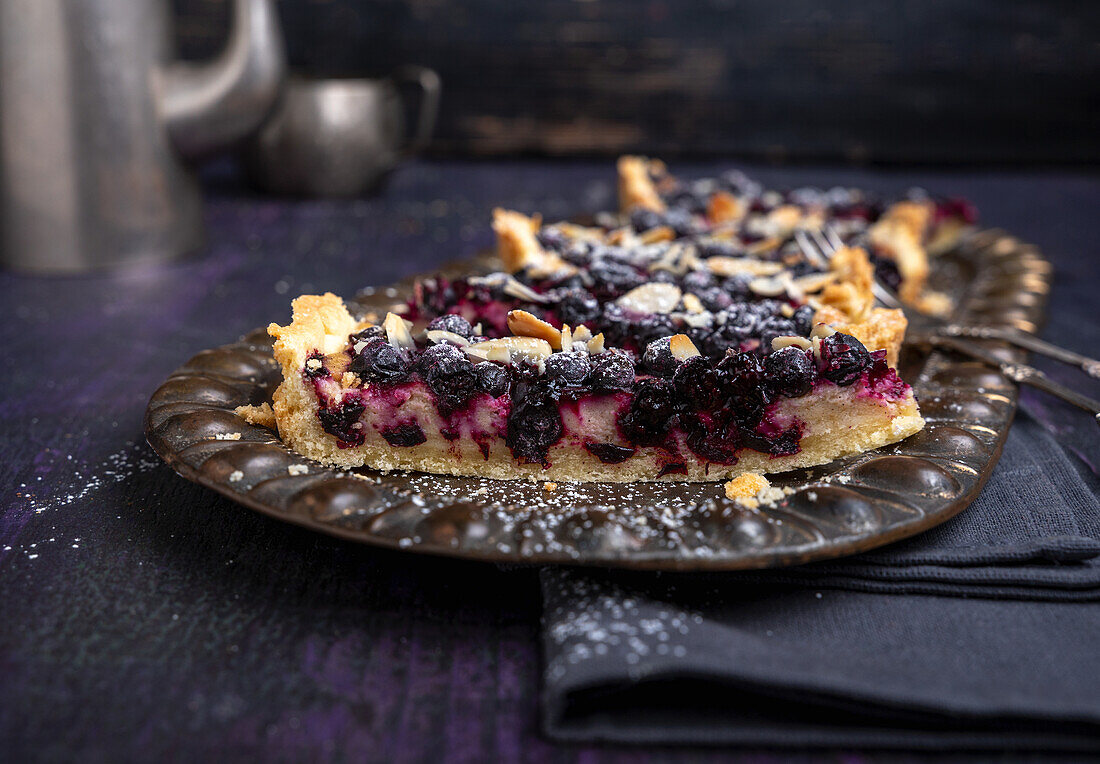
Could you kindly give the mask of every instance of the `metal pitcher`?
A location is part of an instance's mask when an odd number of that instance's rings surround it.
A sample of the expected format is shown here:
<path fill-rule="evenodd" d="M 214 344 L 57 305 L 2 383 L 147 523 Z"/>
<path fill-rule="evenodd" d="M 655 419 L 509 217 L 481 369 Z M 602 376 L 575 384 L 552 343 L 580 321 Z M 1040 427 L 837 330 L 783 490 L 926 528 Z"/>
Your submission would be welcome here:
<path fill-rule="evenodd" d="M 218 59 L 202 65 L 173 62 L 170 0 L 3 0 L 0 4 L 0 261 L 23 270 L 63 272 L 175 257 L 199 247 L 203 239 L 201 198 L 197 181 L 183 160 L 228 146 L 258 127 L 274 104 L 286 71 L 284 46 L 273 0 L 233 0 L 231 37 Z"/>

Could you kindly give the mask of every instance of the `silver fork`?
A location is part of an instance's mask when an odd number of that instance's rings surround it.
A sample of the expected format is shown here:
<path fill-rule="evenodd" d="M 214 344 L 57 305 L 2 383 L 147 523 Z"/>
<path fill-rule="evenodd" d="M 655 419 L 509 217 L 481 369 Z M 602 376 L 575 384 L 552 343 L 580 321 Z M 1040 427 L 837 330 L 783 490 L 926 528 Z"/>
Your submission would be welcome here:
<path fill-rule="evenodd" d="M 1006 376 L 1016 382 L 1030 385 L 1056 396 L 1091 413 L 1100 425 L 1100 402 L 1053 381 L 1041 371 L 1025 364 L 1004 361 L 979 343 L 971 342 L 968 338 L 1000 340 L 1080 368 L 1093 378 L 1100 378 L 1100 362 L 1093 359 L 1048 343 L 1032 335 L 1010 327 L 980 326 L 967 326 L 943 321 L 914 312 L 900 301 L 895 293 L 875 276 L 872 287 L 875 298 L 885 307 L 902 311 L 915 331 L 906 335 L 910 341 L 952 349 L 996 367 Z M 845 244 L 832 228 L 826 228 L 824 232 L 812 231 L 809 235 L 804 231 L 795 231 L 796 241 L 809 262 L 819 268 L 828 268 L 830 258 Z"/>

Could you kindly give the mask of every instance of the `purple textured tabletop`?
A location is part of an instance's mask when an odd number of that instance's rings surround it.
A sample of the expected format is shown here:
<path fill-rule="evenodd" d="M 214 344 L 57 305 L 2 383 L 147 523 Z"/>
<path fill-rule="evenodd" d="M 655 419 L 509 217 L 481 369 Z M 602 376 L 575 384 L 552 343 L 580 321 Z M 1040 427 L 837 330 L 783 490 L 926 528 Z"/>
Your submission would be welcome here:
<path fill-rule="evenodd" d="M 413 163 L 398 171 L 382 197 L 352 202 L 285 202 L 249 196 L 226 173 L 212 173 L 208 187 L 209 246 L 201 255 L 174 264 L 78 278 L 42 278 L 0 273 L 0 346 L 5 370 L 0 419 L 0 748 L 12 761 L 51 759 L 121 760 L 254 758 L 388 760 L 618 761 L 654 752 L 556 746 L 537 737 L 539 587 L 532 569 L 506 569 L 375 550 L 323 537 L 261 517 L 178 477 L 159 462 L 142 440 L 141 420 L 147 398 L 165 376 L 194 353 L 289 315 L 289 299 L 299 293 L 329 290 L 349 295 L 362 286 L 388 282 L 489 245 L 488 215 L 498 204 L 557 218 L 613 205 L 613 163 L 523 163 Z M 895 194 L 914 184 L 975 200 L 986 224 L 1002 226 L 1040 245 L 1058 268 L 1048 336 L 1079 351 L 1096 355 L 1100 179 L 1082 174 L 881 172 L 817 168 L 759 170 L 760 178 L 775 185 L 852 183 Z M 1060 428 L 1065 414 L 1028 396 Z M 680 166 L 684 175 L 717 169 Z M 1074 383 L 1096 397 L 1099 385 Z M 660 758 L 699 754 L 668 750 Z"/>

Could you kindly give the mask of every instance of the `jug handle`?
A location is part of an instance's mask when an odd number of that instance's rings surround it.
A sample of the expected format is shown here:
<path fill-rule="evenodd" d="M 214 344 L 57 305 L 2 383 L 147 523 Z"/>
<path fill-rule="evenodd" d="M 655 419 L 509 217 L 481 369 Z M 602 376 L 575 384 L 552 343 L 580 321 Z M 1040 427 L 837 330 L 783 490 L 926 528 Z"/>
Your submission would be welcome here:
<path fill-rule="evenodd" d="M 419 151 L 428 143 L 436 123 L 441 92 L 441 81 L 439 76 L 433 69 L 420 66 L 408 65 L 396 69 L 391 76 L 395 82 L 416 85 L 420 90 L 420 101 L 415 132 L 408 138 L 403 150 L 409 154 Z"/>
<path fill-rule="evenodd" d="M 160 91 L 159 107 L 163 122 L 176 149 L 186 157 L 194 157 L 224 148 L 243 138 L 260 126 L 270 113 L 281 91 L 287 68 L 284 42 L 274 0 L 233 0 L 230 38 L 223 52 L 213 61 L 200 64 L 176 62 L 158 72 Z"/>

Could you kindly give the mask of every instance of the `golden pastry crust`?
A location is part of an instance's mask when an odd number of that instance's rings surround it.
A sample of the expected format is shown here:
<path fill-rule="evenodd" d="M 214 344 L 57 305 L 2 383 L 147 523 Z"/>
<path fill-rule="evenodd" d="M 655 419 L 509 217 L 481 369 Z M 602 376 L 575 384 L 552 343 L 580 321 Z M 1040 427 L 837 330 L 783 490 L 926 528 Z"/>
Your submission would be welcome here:
<path fill-rule="evenodd" d="M 870 350 L 886 350 L 888 365 L 896 366 L 908 323 L 902 311 L 874 307 L 873 285 L 873 268 L 866 252 L 862 249 L 846 247 L 838 251 L 830 262 L 831 272 L 837 274 L 838 282 L 827 286 L 816 300 L 815 323 L 824 323 L 859 340 Z"/>
<path fill-rule="evenodd" d="M 239 406 L 235 410 L 235 414 L 250 424 L 266 427 L 273 429 L 277 428 L 277 424 L 274 411 L 270 403 L 264 402 L 258 406 L 252 405 Z"/>
<path fill-rule="evenodd" d="M 665 210 L 666 206 L 651 178 L 650 170 L 651 166 L 650 160 L 636 156 L 621 156 L 617 163 L 620 210 L 625 213 L 637 208 L 642 208 L 660 212 Z"/>
<path fill-rule="evenodd" d="M 879 254 L 894 260 L 901 278 L 899 297 L 907 303 L 917 305 L 927 282 L 929 271 L 928 257 L 923 244 L 934 211 L 931 203 L 901 202 L 891 206 L 868 231 L 869 239 Z"/>
<path fill-rule="evenodd" d="M 892 367 L 896 367 L 907 326 L 907 319 L 902 311 L 894 309 L 874 308 L 865 321 L 853 322 L 842 312 L 831 306 L 823 306 L 816 311 L 813 322 L 828 324 L 838 331 L 855 337 L 870 351 L 885 350 L 887 363 Z"/>
<path fill-rule="evenodd" d="M 518 212 L 497 208 L 493 212 L 492 227 L 497 237 L 497 251 L 507 271 L 514 272 L 541 260 L 543 253 L 535 235 L 541 226 L 541 216 L 528 217 Z"/>
<path fill-rule="evenodd" d="M 497 252 L 506 270 L 512 273 L 525 269 L 532 277 L 543 277 L 553 275 L 563 275 L 574 272 L 576 268 L 554 253 L 543 250 L 535 235 L 541 227 L 541 217 L 537 215 L 529 217 L 518 212 L 497 208 L 493 212 L 492 227 L 497 236 Z"/>
<path fill-rule="evenodd" d="M 724 484 L 725 497 L 731 500 L 746 499 L 753 499 L 758 494 L 770 487 L 771 483 L 763 475 L 749 472 L 742 475 Z"/>
<path fill-rule="evenodd" d="M 274 355 L 282 370 L 283 380 L 273 395 L 273 409 L 280 436 L 287 445 L 299 453 L 324 463 L 342 464 L 341 454 L 335 438 L 323 430 L 317 417 L 318 401 L 315 391 L 306 382 L 303 372 L 307 359 L 314 353 L 330 354 L 344 348 L 350 335 L 362 326 L 347 310 L 342 300 L 331 292 L 323 295 L 304 295 L 292 301 L 292 323 L 286 326 L 269 324 L 268 333 L 275 338 Z"/>
<path fill-rule="evenodd" d="M 835 308 L 843 313 L 849 322 L 863 322 L 869 317 L 874 305 L 873 285 L 874 271 L 866 252 L 859 248 L 843 247 L 834 254 L 829 263 L 830 271 L 837 275 L 837 282 L 826 286 L 818 300 L 821 305 Z"/>

